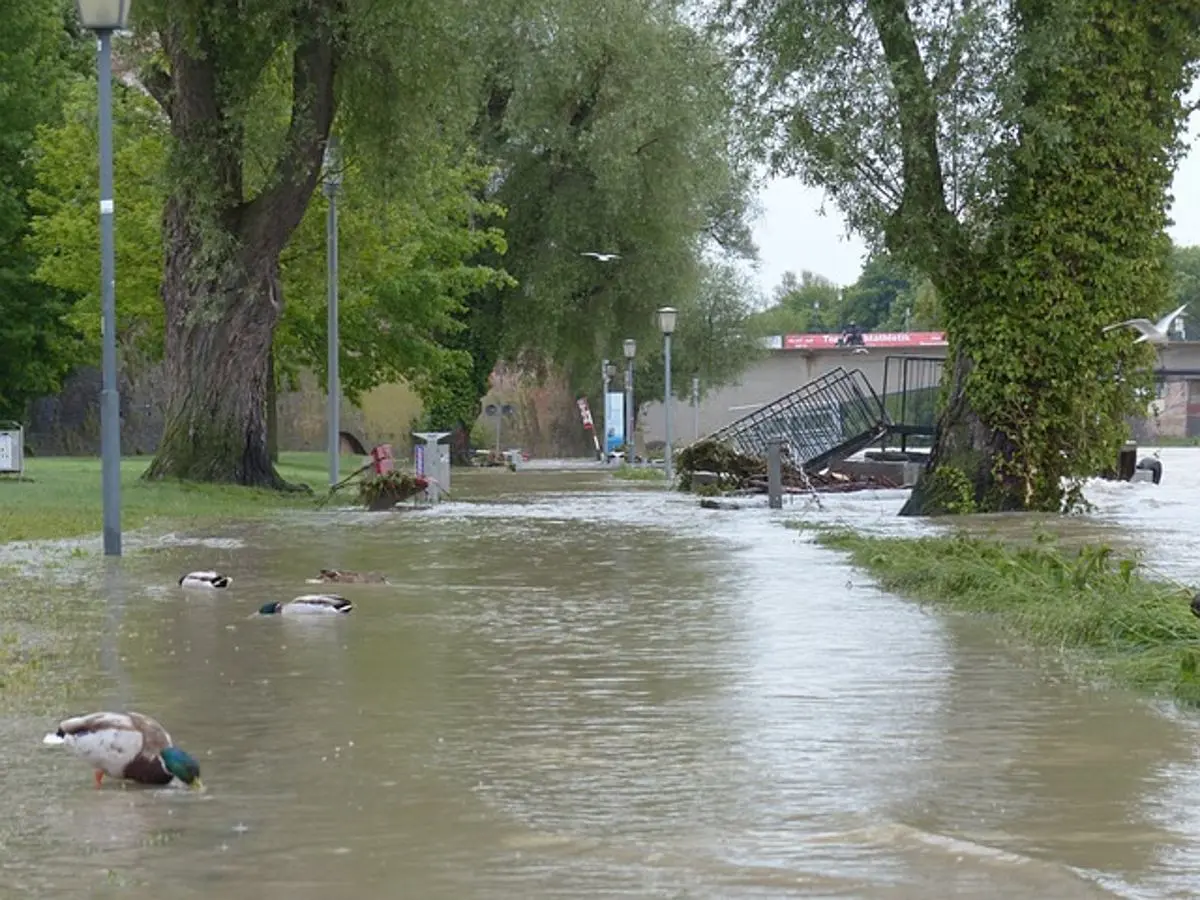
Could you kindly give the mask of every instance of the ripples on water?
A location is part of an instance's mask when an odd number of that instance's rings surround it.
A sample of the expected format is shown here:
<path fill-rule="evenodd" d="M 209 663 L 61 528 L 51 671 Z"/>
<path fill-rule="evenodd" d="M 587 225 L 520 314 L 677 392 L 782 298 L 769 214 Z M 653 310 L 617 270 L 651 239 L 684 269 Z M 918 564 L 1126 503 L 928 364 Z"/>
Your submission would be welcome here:
<path fill-rule="evenodd" d="M 1168 897 L 1197 893 L 1195 728 L 1190 717 L 1072 683 L 1049 659 L 1004 645 L 987 627 L 891 598 L 779 520 L 800 516 L 894 533 L 920 533 L 930 524 L 896 518 L 901 492 L 825 496 L 819 511 L 803 499 L 782 510 L 699 511 L 691 499 L 609 482 L 600 473 L 548 474 L 532 471 L 458 476 L 460 502 L 391 517 L 334 509 L 216 535 L 138 536 L 142 548 L 109 573 L 86 558 L 54 590 L 66 593 L 97 653 L 81 656 L 67 707 L 37 708 L 5 721 L 0 770 L 8 816 L 0 831 L 0 889 L 14 896 L 558 898 L 581 897 Z M 85 764 L 37 746 L 41 734 L 62 713 L 125 705 L 152 713 L 202 762 L 208 793 L 92 787 Z M 1098 483 L 1088 490 L 1099 511 L 1066 527 L 1091 536 L 1137 532 L 1162 570 L 1182 579 L 1199 579 L 1193 540 L 1179 537 L 1200 493 L 1191 465 L 1200 451 L 1167 451 L 1163 486 Z M 358 608 L 351 617 L 329 621 L 254 620 L 248 616 L 263 602 L 304 592 L 303 579 L 322 566 L 386 571 L 395 584 L 343 586 Z M 234 588 L 216 596 L 183 595 L 173 586 L 181 571 L 212 566 L 235 574 Z M 1029 520 L 1013 519 L 987 528 L 1029 529 Z"/>

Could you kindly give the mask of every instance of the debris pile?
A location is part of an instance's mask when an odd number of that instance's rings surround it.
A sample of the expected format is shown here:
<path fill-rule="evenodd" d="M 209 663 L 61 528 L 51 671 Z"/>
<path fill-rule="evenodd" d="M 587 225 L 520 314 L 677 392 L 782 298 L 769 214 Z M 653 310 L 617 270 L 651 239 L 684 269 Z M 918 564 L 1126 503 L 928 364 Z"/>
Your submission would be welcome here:
<path fill-rule="evenodd" d="M 681 490 L 691 490 L 693 473 L 715 473 L 716 487 L 721 493 L 766 493 L 768 480 L 766 460 L 738 453 L 725 444 L 707 440 L 688 446 L 678 454 L 676 465 L 680 478 Z M 902 486 L 885 477 L 877 476 L 855 477 L 830 467 L 807 475 L 785 456 L 782 462 L 782 485 L 785 493 L 811 492 L 840 493 L 871 489 L 896 488 Z"/>

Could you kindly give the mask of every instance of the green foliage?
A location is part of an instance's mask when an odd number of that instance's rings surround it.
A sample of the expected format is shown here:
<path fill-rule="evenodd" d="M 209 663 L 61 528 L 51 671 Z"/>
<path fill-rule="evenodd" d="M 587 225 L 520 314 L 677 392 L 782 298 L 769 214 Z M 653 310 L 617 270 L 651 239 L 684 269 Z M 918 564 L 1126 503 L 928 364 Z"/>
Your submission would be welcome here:
<path fill-rule="evenodd" d="M 939 314 L 936 291 L 928 278 L 918 275 L 888 254 L 880 252 L 869 257 L 855 283 L 842 289 L 820 275 L 804 270 L 798 278 L 793 272 L 786 272 L 774 292 L 771 306 L 754 314 L 750 323 L 754 333 L 764 336 L 803 333 L 824 333 L 837 332 L 854 323 L 864 332 L 927 329 L 939 327 Z"/>
<path fill-rule="evenodd" d="M 682 21 L 673 4 L 614 0 L 599 15 L 594 4 L 562 0 L 516 19 L 509 39 L 494 48 L 477 130 L 483 151 L 499 162 L 501 171 L 490 194 L 508 210 L 505 230 L 509 246 L 504 266 L 520 283 L 514 289 L 473 297 L 467 324 L 486 338 L 470 350 L 479 353 L 477 371 L 489 371 L 497 360 L 559 367 L 575 387 L 593 384 L 597 360 L 629 336 L 648 346 L 656 334 L 652 311 L 663 305 L 683 308 L 703 278 L 702 253 L 739 256 L 753 252 L 744 218 L 749 204 L 749 180 L 738 157 L 727 62 L 710 40 Z M 588 251 L 617 252 L 622 258 L 605 264 L 580 255 Z"/>
<path fill-rule="evenodd" d="M 100 360 L 100 297 L 98 270 L 99 224 L 96 208 L 98 193 L 98 114 L 95 82 L 81 79 L 71 85 L 65 99 L 61 122 L 39 126 L 32 159 L 37 186 L 28 194 L 32 215 L 28 245 L 38 254 L 37 278 L 44 284 L 77 298 L 67 319 L 84 339 L 84 359 Z M 119 342 L 128 350 L 135 349 L 155 360 L 161 356 L 164 324 L 161 290 L 163 264 L 162 211 L 168 188 L 163 170 L 167 151 L 167 123 L 151 99 L 117 81 L 113 86 L 116 303 Z"/>
<path fill-rule="evenodd" d="M 352 402 L 378 384 L 403 378 L 412 382 L 427 400 L 437 400 L 469 364 L 469 358 L 438 343 L 437 334 L 460 327 L 454 317 L 467 295 L 490 283 L 509 283 L 502 271 L 465 262 L 485 248 L 503 253 L 505 241 L 499 228 L 473 227 L 475 217 L 502 218 L 502 209 L 473 199 L 472 192 L 489 174 L 482 166 L 429 152 L 424 172 L 411 171 L 400 191 L 379 193 L 354 164 L 346 168 L 339 204 L 341 383 Z M 141 93 L 117 87 L 114 108 L 114 178 L 118 209 L 116 244 L 118 323 L 121 338 L 153 359 L 161 357 L 164 320 L 161 292 L 163 273 L 162 209 L 169 191 L 167 122 L 152 101 Z M 92 212 L 96 194 L 95 86 L 82 81 L 71 90 L 63 124 L 40 129 L 35 166 L 39 186 L 30 195 L 35 210 L 30 245 L 40 254 L 39 279 L 80 296 L 69 319 L 87 338 L 90 355 L 99 358 L 99 303 L 95 264 L 99 225 Z M 276 340 L 276 363 L 283 376 L 294 378 L 301 366 L 316 372 L 324 384 L 327 356 L 326 196 L 315 196 L 280 261 L 286 310 Z"/>
<path fill-rule="evenodd" d="M 1196 328 L 1200 326 L 1200 246 L 1172 246 L 1169 261 L 1173 297 L 1167 308 L 1160 310 L 1164 314 L 1181 305 L 1188 304 L 1183 315 L 1189 336 L 1195 340 Z"/>
<path fill-rule="evenodd" d="M 765 353 L 758 338 L 749 328 L 748 283 L 733 267 L 710 265 L 705 270 L 705 277 L 695 295 L 684 297 L 678 310 L 676 330 L 672 338 L 672 392 L 679 399 L 690 399 L 694 375 L 700 378 L 701 396 L 735 380 L 755 361 Z M 635 391 L 637 405 L 664 400 L 664 346 L 660 330 L 649 346 L 639 344 L 635 365 Z M 611 356 L 615 360 L 620 355 L 614 352 Z"/>
<path fill-rule="evenodd" d="M 378 384 L 404 379 L 412 384 L 429 406 L 453 405 L 471 368 L 470 354 L 444 344 L 443 337 L 459 332 L 466 298 L 480 290 L 512 283 L 501 269 L 471 262 L 489 253 L 496 259 L 507 247 L 499 226 L 475 227 L 476 220 L 502 221 L 503 209 L 473 197 L 490 172 L 478 165 L 431 152 L 427 169 L 406 179 L 406 193 L 377 194 L 354 166 L 348 167 L 339 197 L 339 334 L 343 351 L 339 373 L 344 393 L 353 401 Z M 281 370 L 291 375 L 301 365 L 318 372 L 323 385 L 327 372 L 327 294 L 326 221 L 329 199 L 323 194 L 315 197 L 281 260 L 287 308 L 275 341 Z"/>
<path fill-rule="evenodd" d="M 856 282 L 844 290 L 841 300 L 839 327 L 855 323 L 864 331 L 885 330 L 885 325 L 898 318 L 898 326 L 902 328 L 907 314 L 911 312 L 915 303 L 915 285 L 907 269 L 885 254 L 875 254 L 868 259 Z"/>
<path fill-rule="evenodd" d="M 982 419 L 1009 447 L 995 461 L 994 473 L 1001 488 L 996 505 L 1051 510 L 1059 508 L 1079 479 L 1109 469 L 1126 434 L 1125 418 L 1145 409 L 1141 392 L 1149 388 L 1153 351 L 1117 331 L 1101 337 L 1103 326 L 1134 315 L 1153 315 L 1168 303 L 1166 201 L 1173 168 L 1170 155 L 1182 120 L 1180 96 L 1186 85 L 1184 64 L 1200 47 L 1175 3 L 1151 7 L 1093 4 L 1089 17 L 1062 23 L 1054 12 L 1046 22 L 1030 16 L 1028 28 L 1065 30 L 1051 55 L 1032 35 L 1016 61 L 1033 97 L 1018 117 L 1025 139 L 1009 149 L 1010 169 L 998 213 L 1003 223 L 983 246 L 972 296 L 947 296 L 954 337 L 976 363 L 966 382 L 967 397 Z"/>
<path fill-rule="evenodd" d="M 866 537 L 850 531 L 825 531 L 818 533 L 818 542 L 849 553 L 851 560 L 875 577 L 883 589 L 953 609 L 993 616 L 1000 625 L 1030 643 L 1069 654 L 1067 658 L 1087 675 L 1106 675 L 1121 683 L 1191 705 L 1200 705 L 1200 678 L 1196 671 L 1196 642 L 1200 627 L 1189 609 L 1190 591 L 1146 578 L 1136 558 L 1118 559 L 1110 547 L 1087 545 L 1068 552 L 1043 535 L 1028 543 L 1012 545 L 962 535 L 916 539 Z"/>
<path fill-rule="evenodd" d="M 38 262 L 24 242 L 29 219 L 28 194 L 34 180 L 29 154 L 39 123 L 56 119 L 64 86 L 74 69 L 81 66 L 80 44 L 67 26 L 74 11 L 60 0 L 31 0 L 6 9 L 0 37 L 0 419 L 23 419 L 29 399 L 54 391 L 78 354 L 74 334 L 63 318 L 70 301 L 60 291 L 46 288 L 33 277 Z M 98 281 L 98 271 L 93 267 L 93 282 Z"/>
<path fill-rule="evenodd" d="M 935 470 L 929 477 L 926 489 L 930 492 L 933 507 L 952 515 L 967 514 L 976 511 L 975 494 L 975 486 L 965 472 L 950 465 L 943 465 Z"/>
<path fill-rule="evenodd" d="M 636 466 L 623 463 L 612 471 L 612 476 L 620 480 L 639 482 L 661 482 L 665 480 L 665 471 L 655 466 Z"/>
<path fill-rule="evenodd" d="M 756 117 L 763 150 L 781 171 L 799 170 L 812 183 L 827 188 L 867 243 L 931 279 L 957 365 L 939 441 L 951 452 L 935 454 L 935 466 L 973 451 L 988 474 L 974 485 L 978 508 L 1058 510 L 1076 496 L 1078 481 L 1110 466 L 1125 435 L 1125 417 L 1138 412 L 1153 353 L 1126 333 L 1101 334 L 1102 326 L 1133 316 L 1152 315 L 1167 303 L 1165 209 L 1183 116 L 1182 98 L 1200 51 L 1200 11 L 1192 0 L 1116 5 L 1109 0 L 960 4 L 955 0 L 786 3 L 779 0 L 725 3 L 725 20 L 743 52 L 748 101 L 763 112 Z"/>
<path fill-rule="evenodd" d="M 756 335 L 765 336 L 810 333 L 828 333 L 837 329 L 842 303 L 842 290 L 826 277 L 804 269 L 798 278 L 792 271 L 785 272 L 773 293 L 772 302 L 767 308 L 754 314 L 750 326 Z"/>

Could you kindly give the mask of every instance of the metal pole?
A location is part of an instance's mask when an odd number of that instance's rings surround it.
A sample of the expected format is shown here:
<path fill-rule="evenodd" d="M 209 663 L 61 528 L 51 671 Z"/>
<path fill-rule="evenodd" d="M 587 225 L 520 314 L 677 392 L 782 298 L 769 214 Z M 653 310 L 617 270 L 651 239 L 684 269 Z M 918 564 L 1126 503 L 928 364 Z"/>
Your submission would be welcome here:
<path fill-rule="evenodd" d="M 672 416 L 671 351 L 671 334 L 667 332 L 664 336 L 664 393 L 665 415 L 665 473 L 669 485 L 673 480 Z"/>
<path fill-rule="evenodd" d="M 700 381 L 698 376 L 692 377 L 692 399 L 693 411 L 694 441 L 698 441 L 700 436 L 699 413 L 699 387 Z"/>
<path fill-rule="evenodd" d="M 98 43 L 99 167 L 101 254 L 102 359 L 101 432 L 103 519 L 103 547 L 105 556 L 121 557 L 120 486 L 120 408 L 117 378 L 115 288 L 111 59 L 111 30 L 97 31 Z"/>
<path fill-rule="evenodd" d="M 340 481 L 340 383 L 339 360 L 338 267 L 337 185 L 332 183 L 326 185 L 329 199 L 327 221 L 328 326 L 328 403 L 328 432 L 329 482 L 332 487 Z"/>
<path fill-rule="evenodd" d="M 501 449 L 502 411 L 498 410 L 496 416 L 496 449 L 497 457 L 500 457 Z"/>
<path fill-rule="evenodd" d="M 772 509 L 782 509 L 782 454 L 783 438 L 768 438 L 768 463 L 767 467 L 768 481 L 768 506 Z"/>
<path fill-rule="evenodd" d="M 633 383 L 634 359 L 630 358 L 627 362 L 627 369 L 625 391 L 626 413 L 626 433 L 625 437 L 626 453 L 625 463 L 632 465 L 635 461 L 636 453 L 634 438 Z"/>
<path fill-rule="evenodd" d="M 600 417 L 601 452 L 600 457 L 601 462 L 607 464 L 608 458 L 607 413 L 607 398 L 609 390 L 608 359 L 602 359 L 602 391 Z"/>

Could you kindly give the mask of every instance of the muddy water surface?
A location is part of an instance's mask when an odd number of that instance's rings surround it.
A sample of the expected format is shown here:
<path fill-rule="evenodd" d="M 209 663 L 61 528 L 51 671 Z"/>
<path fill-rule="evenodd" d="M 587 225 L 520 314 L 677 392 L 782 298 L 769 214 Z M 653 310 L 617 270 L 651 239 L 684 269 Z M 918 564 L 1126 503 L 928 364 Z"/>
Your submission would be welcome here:
<path fill-rule="evenodd" d="M 6 896 L 294 898 L 847 897 L 1187 897 L 1200 893 L 1196 723 L 1124 694 L 1081 686 L 1043 656 L 1009 646 L 979 622 L 937 615 L 887 595 L 779 521 L 802 516 L 896 531 L 928 527 L 894 520 L 901 493 L 826 497 L 822 508 L 702 513 L 686 498 L 610 481 L 605 474 L 527 471 L 456 474 L 457 501 L 423 513 L 378 516 L 345 510 L 294 516 L 270 526 L 155 540 L 111 569 L 84 559 L 55 582 L 14 581 L 7 591 L 52 592 L 69 612 L 70 678 L 1 721 L 0 891 Z M 206 793 L 91 786 L 87 765 L 38 743 L 60 714 L 123 706 L 155 714 L 203 765 Z M 1163 571 L 1200 580 L 1194 541 L 1175 537 L 1200 507 L 1199 451 L 1164 451 L 1164 485 L 1095 485 L 1096 515 L 1070 524 L 1077 534 L 1146 543 Z M 394 583 L 342 587 L 358 606 L 345 620 L 250 619 L 259 604 L 305 592 L 304 579 L 322 566 L 380 570 Z M 213 566 L 235 575 L 234 588 L 213 596 L 182 594 L 174 584 L 182 571 Z M 1017 518 L 994 527 L 1029 529 Z"/>

